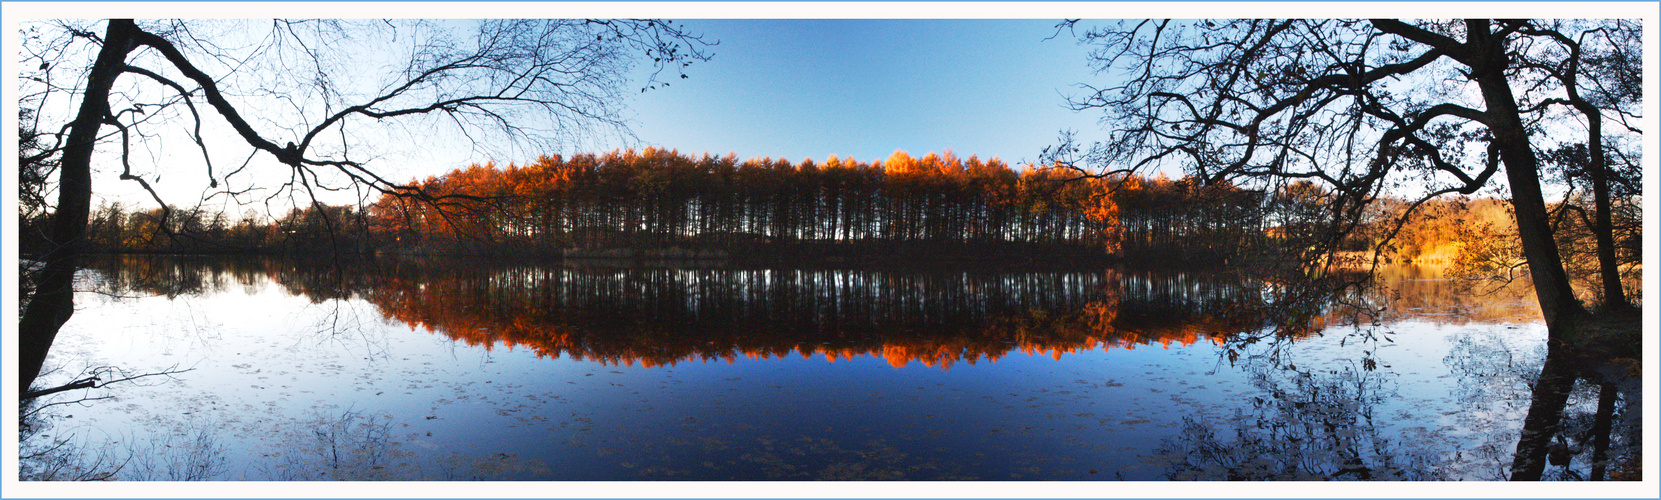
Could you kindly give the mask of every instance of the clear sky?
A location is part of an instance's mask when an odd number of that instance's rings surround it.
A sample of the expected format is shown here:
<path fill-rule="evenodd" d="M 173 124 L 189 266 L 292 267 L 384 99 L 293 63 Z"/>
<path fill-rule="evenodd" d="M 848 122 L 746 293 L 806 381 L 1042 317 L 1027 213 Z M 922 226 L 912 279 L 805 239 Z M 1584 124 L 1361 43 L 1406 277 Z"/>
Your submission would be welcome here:
<path fill-rule="evenodd" d="M 1035 159 L 1044 146 L 1054 143 L 1060 129 L 1093 130 L 1101 113 L 1069 111 L 1064 96 L 1077 92 L 1076 85 L 1094 79 L 1085 60 L 1086 49 L 1067 34 L 1045 41 L 1054 31 L 1054 20 L 687 20 L 686 25 L 720 41 L 712 61 L 692 67 L 690 78 L 638 96 L 630 106 L 640 142 L 699 154 L 784 157 L 797 162 L 807 156 L 821 161 L 831 154 L 865 160 L 883 159 L 899 148 L 917 155 L 950 149 L 963 156 L 999 157 L 1011 162 Z"/>

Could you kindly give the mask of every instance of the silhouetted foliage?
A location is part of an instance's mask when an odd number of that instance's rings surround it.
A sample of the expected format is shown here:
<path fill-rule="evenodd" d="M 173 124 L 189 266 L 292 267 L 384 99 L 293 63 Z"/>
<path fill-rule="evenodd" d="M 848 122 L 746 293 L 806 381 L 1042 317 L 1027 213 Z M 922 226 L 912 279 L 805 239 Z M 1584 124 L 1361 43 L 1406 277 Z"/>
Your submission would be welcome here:
<path fill-rule="evenodd" d="M 1302 260 L 1307 267 L 1328 268 L 1356 233 L 1376 225 L 1380 214 L 1394 214 L 1394 228 L 1367 239 L 1379 256 L 1420 206 L 1447 194 L 1472 195 L 1489 188 L 1495 175 L 1503 176 L 1516 232 L 1516 252 L 1501 247 L 1480 249 L 1500 259 L 1519 254 L 1530 278 L 1553 344 L 1621 344 L 1638 334 L 1602 326 L 1622 325 L 1631 303 L 1622 286 L 1622 247 L 1632 230 L 1617 235 L 1615 219 L 1621 185 L 1636 179 L 1642 96 L 1629 90 L 1641 71 L 1641 21 L 1617 19 L 1466 19 L 1444 20 L 1344 19 L 1239 19 L 1235 20 L 1130 20 L 1083 30 L 1080 41 L 1093 45 L 1092 66 L 1117 78 L 1073 100 L 1075 109 L 1102 109 L 1113 127 L 1110 137 L 1086 147 L 1067 141 L 1049 153 L 1056 160 L 1107 177 L 1162 167 L 1179 168 L 1207 183 L 1232 182 L 1275 189 L 1312 181 L 1331 194 L 1320 199 L 1324 236 Z M 1521 440 L 1511 478 L 1539 480 L 1551 425 L 1538 425 L 1545 436 Z M 1599 292 L 1577 294 L 1570 269 L 1593 267 L 1574 263 L 1562 240 L 1576 240 L 1595 252 Z M 1539 397 L 1529 420 L 1554 423 L 1562 409 L 1560 391 L 1547 390 L 1556 406 Z M 1545 197 L 1551 169 L 1563 171 L 1571 194 L 1552 204 Z M 1595 295 L 1611 317 L 1596 317 L 1580 299 Z M 1378 210 L 1405 195 L 1407 202 L 1401 210 Z M 1066 21 L 1058 29 L 1073 30 L 1078 21 Z M 1564 223 L 1572 211 L 1581 220 Z"/>

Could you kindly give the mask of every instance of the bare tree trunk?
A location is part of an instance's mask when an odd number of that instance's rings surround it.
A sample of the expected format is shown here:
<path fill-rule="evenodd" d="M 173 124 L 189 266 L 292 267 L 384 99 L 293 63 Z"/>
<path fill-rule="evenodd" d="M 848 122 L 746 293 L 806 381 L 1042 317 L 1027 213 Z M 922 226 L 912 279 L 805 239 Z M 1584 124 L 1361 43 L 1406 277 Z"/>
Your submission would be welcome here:
<path fill-rule="evenodd" d="M 19 332 L 19 395 L 26 394 L 40 372 L 57 333 L 74 312 L 72 284 L 81 252 L 90 209 L 91 185 L 90 162 L 99 129 L 110 113 L 108 96 L 129 52 L 135 47 L 134 38 L 139 28 L 130 20 L 111 20 L 108 25 L 101 49 L 89 74 L 86 89 L 77 115 L 71 125 L 60 168 L 59 200 L 52 217 L 50 239 L 52 247 L 45 257 L 34 294 L 20 317 Z"/>
<path fill-rule="evenodd" d="M 1473 54 L 1465 63 L 1471 67 L 1471 75 L 1481 89 L 1491 123 L 1487 123 L 1505 166 L 1520 240 L 1548 332 L 1548 357 L 1533 391 L 1533 398 L 1513 460 L 1511 480 L 1538 481 L 1543 473 L 1550 439 L 1558 433 L 1562 409 L 1577 377 L 1565 344 L 1574 341 L 1586 312 L 1574 296 L 1553 234 L 1540 185 L 1538 159 L 1532 150 L 1517 102 L 1504 72 L 1508 63 L 1504 37 L 1494 35 L 1487 20 L 1466 20 L 1467 40 Z"/>

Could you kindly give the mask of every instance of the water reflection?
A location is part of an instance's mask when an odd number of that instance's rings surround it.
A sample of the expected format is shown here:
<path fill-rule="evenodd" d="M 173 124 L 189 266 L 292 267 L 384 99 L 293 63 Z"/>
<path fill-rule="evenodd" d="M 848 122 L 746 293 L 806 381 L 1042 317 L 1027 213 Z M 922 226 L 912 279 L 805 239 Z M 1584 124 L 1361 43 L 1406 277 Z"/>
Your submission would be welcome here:
<path fill-rule="evenodd" d="M 1178 480 L 1446 480 L 1437 468 L 1443 461 L 1435 451 L 1401 445 L 1395 430 L 1382 425 L 1378 408 L 1397 396 L 1387 374 L 1348 366 L 1341 370 L 1318 374 L 1291 370 L 1253 370 L 1252 380 L 1267 396 L 1257 396 L 1238 408 L 1221 426 L 1184 416 L 1179 434 L 1162 442 L 1153 459 L 1165 464 L 1164 479 Z M 1225 434 L 1219 437 L 1218 426 Z"/>
<path fill-rule="evenodd" d="M 1508 474 L 1545 354 L 1526 294 L 1476 294 L 1407 270 L 1386 276 L 1387 290 L 1345 297 L 1372 315 L 1355 324 L 1352 310 L 1281 299 L 1292 286 L 1233 273 L 1185 273 L 1106 269 L 1013 272 L 924 269 L 752 269 L 403 262 L 346 265 L 255 259 L 122 257 L 96 263 L 88 285 L 113 295 L 203 301 L 201 323 L 224 322 L 192 378 L 173 389 L 155 389 L 87 420 L 153 427 L 181 407 L 214 415 L 231 463 L 245 464 L 221 478 L 297 480 L 435 479 L 1504 479 Z M 1548 479 L 1619 475 L 1635 462 L 1636 433 L 1608 432 L 1610 415 L 1631 416 L 1623 401 L 1605 404 L 1599 388 L 1583 384 L 1567 397 L 1566 419 L 1545 433 L 1569 459 L 1547 470 Z M 218 303 L 246 309 L 254 304 L 316 324 L 304 337 L 260 328 L 245 317 L 213 320 Z M 1303 321 L 1301 328 L 1267 328 L 1290 317 Z M 1292 332 L 1300 342 L 1285 342 L 1265 332 Z M 97 345 L 103 337 L 71 333 L 69 337 Z"/>
<path fill-rule="evenodd" d="M 1024 273 L 794 269 L 701 269 L 509 265 L 390 263 L 349 268 L 291 262 L 205 259 L 192 262 L 127 257 L 108 261 L 98 268 L 113 290 L 168 295 L 202 293 L 267 278 L 316 303 L 339 298 L 357 298 L 375 305 L 386 318 L 485 348 L 531 349 L 540 356 L 572 358 L 622 366 L 670 366 L 689 361 L 814 357 L 832 361 L 862 356 L 880 357 L 897 367 L 912 363 L 947 369 L 957 363 L 993 362 L 1012 352 L 1056 357 L 1088 350 L 1223 342 L 1231 335 L 1263 328 L 1267 301 L 1250 280 L 1236 275 L 1154 274 L 1114 270 Z"/>
<path fill-rule="evenodd" d="M 1444 269 L 1433 267 L 1388 267 L 1378 273 L 1379 289 L 1366 296 L 1366 302 L 1378 312 L 1380 321 L 1418 320 L 1444 324 L 1494 323 L 1530 323 L 1539 321 L 1541 313 L 1532 289 L 1524 281 L 1501 285 L 1492 283 L 1445 278 Z"/>

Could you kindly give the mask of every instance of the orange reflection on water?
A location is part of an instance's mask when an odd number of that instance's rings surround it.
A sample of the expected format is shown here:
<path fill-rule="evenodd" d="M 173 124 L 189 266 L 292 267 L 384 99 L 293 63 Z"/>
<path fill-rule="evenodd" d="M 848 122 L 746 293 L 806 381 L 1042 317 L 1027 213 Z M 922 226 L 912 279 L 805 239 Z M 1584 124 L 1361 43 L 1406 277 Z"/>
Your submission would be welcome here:
<path fill-rule="evenodd" d="M 173 295 L 224 292 L 232 282 L 248 286 L 269 280 L 314 302 L 352 297 L 373 304 L 387 321 L 399 322 L 479 348 L 529 349 L 540 357 L 586 360 L 614 366 L 664 367 L 692 361 L 734 363 L 741 359 L 818 358 L 830 363 L 865 357 L 879 358 L 896 368 L 913 364 L 947 370 L 960 363 L 996 362 L 1012 353 L 1055 358 L 1097 350 L 1186 347 L 1205 341 L 1221 346 L 1233 336 L 1263 330 L 1268 304 L 1254 285 L 1224 276 L 1148 273 L 1108 269 L 1083 272 L 987 273 L 894 272 L 890 271 L 673 269 L 536 266 L 502 267 L 397 263 L 348 269 L 304 266 L 272 259 L 182 260 L 125 256 L 97 267 L 109 287 Z M 1381 312 L 1380 321 L 1423 320 L 1445 323 L 1539 321 L 1526 283 L 1475 294 L 1469 284 L 1440 278 L 1433 270 L 1398 268 L 1383 271 L 1380 291 L 1353 299 Z M 1351 321 L 1338 307 L 1308 318 L 1308 332 Z"/>

